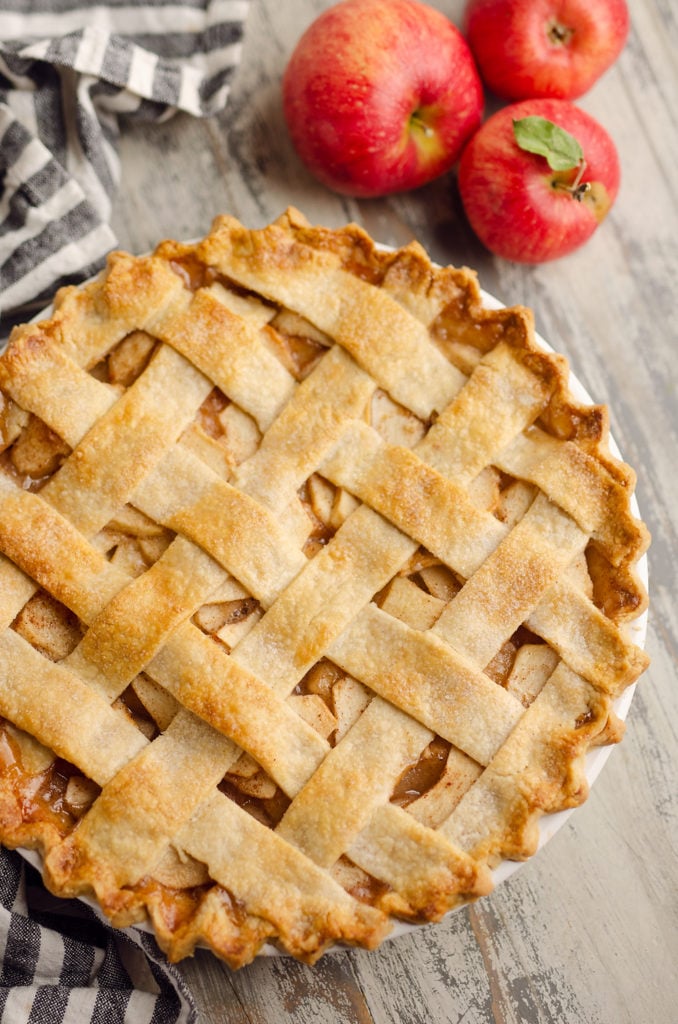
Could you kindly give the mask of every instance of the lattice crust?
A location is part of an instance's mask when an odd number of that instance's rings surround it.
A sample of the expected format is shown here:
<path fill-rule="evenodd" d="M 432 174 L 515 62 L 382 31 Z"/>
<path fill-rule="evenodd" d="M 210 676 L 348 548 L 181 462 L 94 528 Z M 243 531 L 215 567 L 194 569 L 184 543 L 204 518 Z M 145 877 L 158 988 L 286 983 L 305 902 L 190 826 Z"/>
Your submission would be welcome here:
<path fill-rule="evenodd" d="M 375 947 L 389 929 L 389 916 L 431 920 L 490 889 L 489 866 L 534 852 L 538 815 L 580 803 L 587 793 L 582 757 L 593 743 L 616 741 L 622 733 L 610 704 L 648 664 L 623 629 L 646 603 L 633 569 L 649 538 L 628 509 L 634 474 L 608 453 L 606 410 L 577 404 L 568 390 L 566 363 L 536 346 L 529 310 L 484 310 L 471 272 L 433 267 L 418 244 L 385 254 L 358 228 L 315 229 L 292 209 L 271 227 L 251 232 L 226 216 L 195 246 L 166 241 L 148 258 L 116 253 L 94 284 L 59 292 L 51 319 L 16 329 L 1 363 L 3 457 L 0 478 L 0 817 L 3 842 L 41 849 L 48 886 L 63 896 L 94 893 L 117 926 L 151 917 L 161 946 L 176 960 L 204 941 L 235 967 L 250 960 L 267 940 L 310 962 L 334 941 Z"/>

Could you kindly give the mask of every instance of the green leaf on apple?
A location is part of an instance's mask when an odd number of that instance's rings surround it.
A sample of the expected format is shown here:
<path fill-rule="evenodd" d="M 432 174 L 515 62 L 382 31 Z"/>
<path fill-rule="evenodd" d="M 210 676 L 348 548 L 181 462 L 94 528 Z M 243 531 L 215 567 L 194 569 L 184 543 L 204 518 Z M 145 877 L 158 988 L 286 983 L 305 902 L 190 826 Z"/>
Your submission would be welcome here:
<path fill-rule="evenodd" d="M 582 147 L 574 136 L 553 122 L 541 116 L 528 116 L 518 120 L 513 120 L 513 128 L 516 141 L 520 149 L 545 157 L 551 169 L 558 171 L 568 170 L 581 164 L 584 158 Z"/>

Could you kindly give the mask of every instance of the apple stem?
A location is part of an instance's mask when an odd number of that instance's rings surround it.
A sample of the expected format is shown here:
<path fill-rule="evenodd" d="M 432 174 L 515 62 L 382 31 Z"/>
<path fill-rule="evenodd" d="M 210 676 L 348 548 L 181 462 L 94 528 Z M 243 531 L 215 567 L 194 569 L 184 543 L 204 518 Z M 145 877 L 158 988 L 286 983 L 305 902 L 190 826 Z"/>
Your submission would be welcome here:
<path fill-rule="evenodd" d="M 426 137 L 432 137 L 434 134 L 433 128 L 423 120 L 417 111 L 414 111 L 410 117 L 410 124 L 422 132 Z"/>
<path fill-rule="evenodd" d="M 586 194 L 591 190 L 591 186 L 590 182 L 582 182 L 582 178 L 586 167 L 586 161 L 582 158 L 579 162 L 575 179 L 570 185 L 560 181 L 554 182 L 554 186 L 571 194 L 572 198 L 581 202 Z"/>
<path fill-rule="evenodd" d="M 574 34 L 574 30 L 561 24 L 554 20 L 550 25 L 547 32 L 549 40 L 555 45 L 566 45 Z"/>

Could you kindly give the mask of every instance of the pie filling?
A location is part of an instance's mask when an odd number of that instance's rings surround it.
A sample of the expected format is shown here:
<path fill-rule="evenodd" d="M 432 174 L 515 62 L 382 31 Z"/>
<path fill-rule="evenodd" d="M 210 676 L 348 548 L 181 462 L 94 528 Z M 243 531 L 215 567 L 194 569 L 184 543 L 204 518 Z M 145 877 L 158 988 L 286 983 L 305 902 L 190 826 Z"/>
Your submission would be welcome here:
<path fill-rule="evenodd" d="M 176 960 L 204 941 L 234 967 L 246 962 L 269 940 L 310 962 L 334 941 L 376 945 L 392 917 L 431 920 L 490 889 L 489 866 L 534 852 L 538 815 L 582 802 L 587 792 L 582 760 L 588 747 L 622 737 L 611 703 L 643 670 L 647 659 L 627 640 L 623 626 L 644 608 L 645 596 L 633 570 L 648 537 L 628 510 L 633 474 L 607 453 L 605 412 L 573 403 L 562 360 L 536 348 L 527 310 L 484 311 L 471 274 L 433 268 L 417 245 L 391 255 L 379 252 L 359 229 L 313 230 L 294 210 L 268 229 L 253 233 L 224 218 L 198 246 L 163 243 L 151 259 L 115 256 L 100 282 L 59 295 L 52 320 L 17 330 L 0 368 L 0 524 L 5 620 L 0 661 L 0 832 L 6 845 L 37 846 L 45 856 L 47 884 L 63 896 L 92 892 L 119 926 L 151 916 L 161 946 Z"/>

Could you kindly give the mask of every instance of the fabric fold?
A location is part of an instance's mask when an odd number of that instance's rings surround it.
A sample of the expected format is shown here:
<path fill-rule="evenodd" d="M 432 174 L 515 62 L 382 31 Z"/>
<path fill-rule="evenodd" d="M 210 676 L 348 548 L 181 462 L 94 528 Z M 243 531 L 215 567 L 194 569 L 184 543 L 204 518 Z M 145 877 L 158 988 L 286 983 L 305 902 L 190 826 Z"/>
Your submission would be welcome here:
<path fill-rule="evenodd" d="M 71 0 L 0 0 L 0 336 L 4 338 L 15 320 L 39 310 L 61 285 L 83 281 L 101 267 L 107 253 L 118 243 L 108 221 L 119 180 L 118 136 L 125 120 L 162 121 L 179 111 L 204 118 L 223 110 L 239 60 L 249 0 L 190 0 L 181 4 L 152 0 L 137 4 L 78 5 Z"/>

